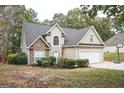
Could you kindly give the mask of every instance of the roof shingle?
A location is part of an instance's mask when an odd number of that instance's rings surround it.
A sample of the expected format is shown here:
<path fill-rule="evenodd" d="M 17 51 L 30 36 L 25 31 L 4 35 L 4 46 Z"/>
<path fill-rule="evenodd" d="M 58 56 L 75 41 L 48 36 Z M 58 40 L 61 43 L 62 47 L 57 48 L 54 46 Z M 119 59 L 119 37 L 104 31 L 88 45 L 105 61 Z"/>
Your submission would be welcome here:
<path fill-rule="evenodd" d="M 25 34 L 26 42 L 26 46 L 28 47 L 35 39 L 36 41 L 36 38 L 45 34 L 52 26 L 44 25 L 40 24 L 26 23 L 23 25 L 23 30 Z M 88 31 L 89 31 L 90 27 L 88 27 L 78 30 L 77 29 L 65 28 L 61 27 L 63 31 L 67 34 L 65 37 L 65 44 L 63 45 L 76 45 Z"/>
<path fill-rule="evenodd" d="M 119 33 L 115 35 L 106 41 L 105 42 L 106 46 L 116 46 L 116 44 L 124 44 L 124 32 L 120 32 L 122 33 Z"/>

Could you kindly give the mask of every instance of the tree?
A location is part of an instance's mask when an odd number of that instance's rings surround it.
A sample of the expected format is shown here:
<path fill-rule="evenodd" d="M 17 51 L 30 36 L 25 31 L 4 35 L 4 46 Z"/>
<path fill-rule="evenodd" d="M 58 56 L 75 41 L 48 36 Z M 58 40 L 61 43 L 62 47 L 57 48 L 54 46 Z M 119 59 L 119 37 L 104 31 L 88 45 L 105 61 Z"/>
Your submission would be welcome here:
<path fill-rule="evenodd" d="M 58 23 L 59 24 L 62 26 L 66 27 L 67 26 L 66 17 L 64 14 L 60 13 L 55 13 L 52 21 L 52 24 Z"/>
<path fill-rule="evenodd" d="M 18 6 L 18 13 L 17 11 L 18 14 L 13 18 L 15 25 L 14 24 L 10 31 L 10 37 L 9 50 L 10 54 L 12 51 L 12 53 L 16 53 L 16 52 L 20 51 L 21 38 L 22 26 L 24 22 L 41 23 L 38 21 L 37 14 L 33 9 L 30 9 L 26 10 L 26 9 L 23 5 L 22 7 Z"/>
<path fill-rule="evenodd" d="M 93 24 L 96 29 L 104 42 L 105 41 L 107 40 L 114 35 L 114 32 L 111 31 L 111 22 L 109 18 L 101 18 L 97 20 L 95 20 Z"/>
<path fill-rule="evenodd" d="M 80 9 L 81 8 L 76 8 L 68 11 L 67 15 L 65 15 L 61 13 L 58 14 L 56 13 L 51 21 L 47 20 L 48 23 L 51 24 L 55 24 L 56 22 L 60 24 L 59 25 L 63 27 L 67 27 L 76 29 L 80 29 L 88 26 L 93 26 L 91 25 L 95 26 L 95 27 L 103 40 L 104 41 L 111 37 L 113 34 L 113 32 L 111 30 L 111 22 L 110 18 L 102 18 L 98 17 L 100 18 L 97 17 L 96 8 L 95 10 L 92 14 L 90 11 L 92 10 L 89 7 L 91 6 L 84 6 Z"/>
<path fill-rule="evenodd" d="M 11 53 L 15 53 L 19 51 L 20 50 L 21 36 L 22 26 L 24 22 L 28 22 L 39 23 L 37 16 L 37 13 L 32 9 L 30 9 L 26 10 L 25 6 L 0 6 L 0 16 L 1 14 L 0 19 L 0 23 L 4 24 L 3 23 L 7 25 L 5 26 L 1 26 L 4 30 L 6 33 L 6 37 L 7 35 L 6 39 L 7 45 L 3 45 L 7 47 L 6 49 L 8 49 L 8 52 Z"/>
<path fill-rule="evenodd" d="M 95 15 L 96 16 L 100 10 L 103 14 L 107 15 L 108 18 L 111 18 L 112 24 L 111 26 L 116 29 L 118 30 L 116 31 L 124 31 L 124 25 L 123 27 L 124 23 L 124 20 L 123 22 L 124 18 L 124 5 L 93 5 L 92 8 L 87 11 L 88 13 L 89 11 L 89 15 L 92 19 L 93 18 L 92 15 Z M 81 6 L 84 7 L 90 7 L 88 6 Z"/>

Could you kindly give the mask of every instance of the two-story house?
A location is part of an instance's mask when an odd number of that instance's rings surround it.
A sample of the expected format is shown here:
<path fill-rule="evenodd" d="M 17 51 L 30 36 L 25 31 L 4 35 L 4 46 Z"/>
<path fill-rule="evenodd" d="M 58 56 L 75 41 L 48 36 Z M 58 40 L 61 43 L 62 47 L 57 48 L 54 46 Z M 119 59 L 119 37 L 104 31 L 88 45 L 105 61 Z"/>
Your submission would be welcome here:
<path fill-rule="evenodd" d="M 25 23 L 23 26 L 22 30 L 22 34 L 21 47 L 23 52 L 25 52 L 28 58 L 28 64 L 35 64 L 38 59 L 44 57 L 55 56 L 56 58 L 63 57 L 69 58 L 72 59 L 89 59 L 89 62 L 92 63 L 98 63 L 103 61 L 103 56 L 104 56 L 103 52 L 104 44 L 102 40 L 93 25 L 82 29 L 76 30 L 78 29 L 65 28 L 61 27 L 57 24 L 56 24 L 53 26 L 37 24 L 29 23 Z"/>

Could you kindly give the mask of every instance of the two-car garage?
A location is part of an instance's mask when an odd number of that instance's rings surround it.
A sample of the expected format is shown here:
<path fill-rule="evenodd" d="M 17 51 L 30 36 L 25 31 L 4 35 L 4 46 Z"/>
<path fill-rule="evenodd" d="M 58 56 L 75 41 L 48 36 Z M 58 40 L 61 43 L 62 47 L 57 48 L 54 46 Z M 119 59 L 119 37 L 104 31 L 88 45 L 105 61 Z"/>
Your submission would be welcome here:
<path fill-rule="evenodd" d="M 89 63 L 97 63 L 101 62 L 101 58 L 102 54 L 101 56 L 101 51 L 80 51 L 79 54 L 79 58 L 82 59 L 89 59 Z"/>
<path fill-rule="evenodd" d="M 103 56 L 104 58 L 103 49 L 102 47 L 96 47 L 98 48 L 93 47 L 91 48 L 77 48 L 77 57 L 81 59 L 88 59 L 89 61 L 89 63 L 93 64 L 94 63 L 98 63 L 103 62 L 104 59 Z"/>

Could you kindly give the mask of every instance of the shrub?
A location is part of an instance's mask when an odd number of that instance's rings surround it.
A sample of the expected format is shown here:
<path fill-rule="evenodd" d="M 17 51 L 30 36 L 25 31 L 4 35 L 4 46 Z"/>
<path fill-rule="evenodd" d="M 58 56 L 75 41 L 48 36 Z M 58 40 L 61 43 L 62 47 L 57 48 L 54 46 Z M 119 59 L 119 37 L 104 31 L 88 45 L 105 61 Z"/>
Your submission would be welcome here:
<path fill-rule="evenodd" d="M 38 65 L 41 66 L 42 66 L 42 60 L 37 60 Z"/>
<path fill-rule="evenodd" d="M 27 64 L 27 58 L 25 54 L 26 53 L 19 53 L 15 54 L 10 54 L 8 57 L 8 64 L 12 64 L 23 65 Z"/>
<path fill-rule="evenodd" d="M 10 54 L 9 53 L 8 57 L 7 61 L 8 59 L 8 64 L 15 64 L 16 55 L 18 54 Z"/>
<path fill-rule="evenodd" d="M 67 58 L 62 58 L 62 57 L 58 59 L 58 66 L 61 67 L 65 67 L 65 63 L 67 62 Z"/>
<path fill-rule="evenodd" d="M 42 60 L 42 66 L 47 67 L 51 64 L 50 63 L 49 60 Z"/>
<path fill-rule="evenodd" d="M 27 58 L 25 54 L 26 53 L 20 53 L 16 55 L 15 64 L 19 65 L 23 65 L 27 64 Z"/>
<path fill-rule="evenodd" d="M 89 63 L 88 59 L 77 59 L 76 62 L 77 62 L 77 66 L 80 67 L 86 67 L 90 64 Z"/>
<path fill-rule="evenodd" d="M 56 61 L 56 57 L 55 56 L 51 56 L 49 57 L 50 61 L 50 64 L 53 65 L 54 65 Z"/>
<path fill-rule="evenodd" d="M 71 68 L 75 67 L 76 63 L 76 60 L 73 59 L 69 59 L 65 62 L 64 67 Z"/>
<path fill-rule="evenodd" d="M 39 66 L 43 66 L 46 67 L 50 65 L 50 61 L 49 58 L 43 57 L 45 58 L 40 59 L 42 60 L 37 60 L 37 62 Z"/>

